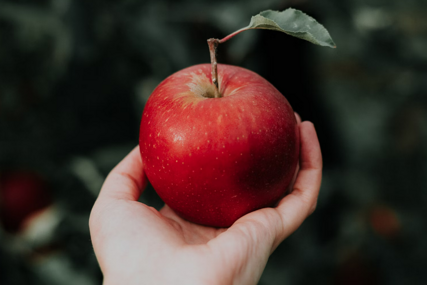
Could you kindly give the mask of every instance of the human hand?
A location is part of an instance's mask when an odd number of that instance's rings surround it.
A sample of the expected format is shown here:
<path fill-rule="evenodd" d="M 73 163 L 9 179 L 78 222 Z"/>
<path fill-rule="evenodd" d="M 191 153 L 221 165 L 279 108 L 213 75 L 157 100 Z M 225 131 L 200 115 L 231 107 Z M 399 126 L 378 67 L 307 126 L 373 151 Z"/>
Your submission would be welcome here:
<path fill-rule="evenodd" d="M 211 228 L 191 223 L 181 218 L 166 205 L 159 211 L 137 201 L 148 181 L 143 172 L 143 167 L 138 147 L 134 149 L 127 157 L 114 168 L 105 181 L 91 214 L 89 224 L 94 250 L 104 276 L 104 284 L 199 284 L 257 284 L 270 255 L 281 242 L 298 228 L 307 217 L 314 211 L 321 183 L 322 169 L 322 160 L 319 143 L 313 124 L 309 122 L 301 122 L 297 115 L 301 138 L 300 168 L 291 192 L 281 200 L 275 208 L 264 208 L 248 214 L 239 219 L 228 229 Z"/>

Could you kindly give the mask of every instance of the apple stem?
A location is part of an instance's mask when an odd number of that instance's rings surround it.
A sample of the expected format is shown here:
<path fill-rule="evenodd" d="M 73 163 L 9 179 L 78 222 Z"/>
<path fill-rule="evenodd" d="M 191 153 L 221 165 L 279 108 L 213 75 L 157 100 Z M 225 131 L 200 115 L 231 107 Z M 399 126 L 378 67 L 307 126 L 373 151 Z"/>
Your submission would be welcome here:
<path fill-rule="evenodd" d="M 218 98 L 222 97 L 219 91 L 218 74 L 217 70 L 217 66 L 216 53 L 217 47 L 220 42 L 218 39 L 210 38 L 212 39 L 208 39 L 208 43 L 210 52 L 211 64 L 212 69 L 211 73 L 212 79 L 212 83 L 214 84 L 215 88 L 214 94 L 214 98 Z"/>
<path fill-rule="evenodd" d="M 218 40 L 218 43 L 223 43 L 230 39 L 236 35 L 244 31 L 248 30 L 248 28 L 246 27 L 241 29 L 240 29 L 227 36 L 220 40 Z"/>

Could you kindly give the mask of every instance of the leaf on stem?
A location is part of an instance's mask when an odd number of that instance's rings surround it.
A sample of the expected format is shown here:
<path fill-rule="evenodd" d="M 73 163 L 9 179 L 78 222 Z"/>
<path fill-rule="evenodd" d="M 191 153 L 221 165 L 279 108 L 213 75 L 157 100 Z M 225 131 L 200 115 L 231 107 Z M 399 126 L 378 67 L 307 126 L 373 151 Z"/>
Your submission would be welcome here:
<path fill-rule="evenodd" d="M 264 11 L 259 14 L 252 17 L 250 23 L 247 27 L 243 28 L 224 38 L 219 42 L 224 42 L 233 36 L 243 31 L 251 29 L 268 29 L 282 32 L 298 38 L 303 39 L 318 45 L 335 48 L 336 46 L 329 33 L 324 27 L 313 18 L 298 10 L 291 8 L 289 8 L 281 12 L 269 10 Z"/>

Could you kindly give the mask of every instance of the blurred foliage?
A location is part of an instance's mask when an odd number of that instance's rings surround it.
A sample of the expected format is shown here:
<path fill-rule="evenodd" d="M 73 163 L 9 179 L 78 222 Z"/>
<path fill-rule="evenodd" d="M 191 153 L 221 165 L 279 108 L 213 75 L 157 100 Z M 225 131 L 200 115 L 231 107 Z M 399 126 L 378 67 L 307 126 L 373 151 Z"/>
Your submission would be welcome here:
<path fill-rule="evenodd" d="M 4 182 L 11 173 L 38 175 L 43 178 L 45 187 L 53 201 L 43 212 L 33 215 L 15 231 L 0 230 L 0 284 L 100 284 L 102 279 L 91 245 L 87 223 L 90 210 L 102 183 L 109 171 L 138 141 L 139 122 L 144 104 L 154 87 L 168 75 L 187 66 L 210 61 L 206 39 L 213 37 L 220 38 L 248 24 L 250 17 L 265 9 L 282 10 L 290 6 L 303 10 L 317 19 L 329 30 L 337 45 L 335 50 L 321 48 L 271 31 L 247 31 L 219 48 L 219 62 L 247 67 L 271 81 L 287 98 L 302 117 L 315 123 L 323 150 L 325 171 L 317 210 L 298 231 L 286 240 L 272 255 L 260 281 L 262 285 L 289 284 L 425 284 L 427 259 L 426 223 L 427 183 L 427 40 L 427 2 L 419 0 L 401 1 L 372 0 L 368 1 L 344 0 L 315 1 L 267 0 L 214 1 L 130 0 L 117 1 L 47 0 L 40 1 L 2 0 L 0 7 L 0 193 L 9 189 Z M 152 189 L 147 189 L 141 200 L 157 207 L 162 205 Z M 39 185 L 27 188 L 28 194 L 43 188 Z M 32 194 L 22 197 L 29 200 Z"/>

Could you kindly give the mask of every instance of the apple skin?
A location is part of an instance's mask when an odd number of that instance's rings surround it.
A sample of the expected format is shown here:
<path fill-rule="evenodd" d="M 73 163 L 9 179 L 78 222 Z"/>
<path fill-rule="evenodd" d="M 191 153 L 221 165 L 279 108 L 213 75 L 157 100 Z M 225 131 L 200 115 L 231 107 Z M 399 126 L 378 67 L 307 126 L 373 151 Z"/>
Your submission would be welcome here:
<path fill-rule="evenodd" d="M 292 108 L 284 96 L 266 80 L 254 72 L 235 66 L 219 64 L 218 69 L 221 98 L 206 98 L 202 94 L 212 94 L 211 64 L 202 64 L 190 67 L 177 72 L 160 83 L 150 96 L 142 114 L 139 142 L 144 169 L 148 179 L 162 200 L 179 215 L 189 221 L 207 226 L 220 227 L 229 227 L 240 217 L 252 211 L 273 205 L 284 196 L 296 170 L 300 147 L 299 131 Z"/>

